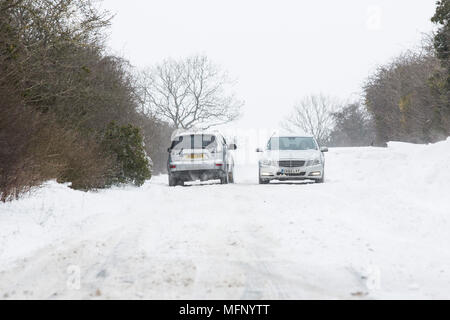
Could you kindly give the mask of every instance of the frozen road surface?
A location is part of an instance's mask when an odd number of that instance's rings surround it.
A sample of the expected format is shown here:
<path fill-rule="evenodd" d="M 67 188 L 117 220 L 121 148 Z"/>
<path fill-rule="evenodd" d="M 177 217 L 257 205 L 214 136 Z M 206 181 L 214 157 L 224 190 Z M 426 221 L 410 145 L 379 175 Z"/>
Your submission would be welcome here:
<path fill-rule="evenodd" d="M 450 139 L 432 146 L 390 143 L 388 148 L 336 148 L 326 154 L 326 184 L 283 184 L 257 185 L 257 166 L 237 166 L 235 185 L 202 185 L 168 188 L 166 176 L 155 177 L 141 188 L 128 187 L 85 193 L 51 182 L 21 200 L 0 205 L 0 299 L 131 299 L 343 299 L 450 298 Z"/>

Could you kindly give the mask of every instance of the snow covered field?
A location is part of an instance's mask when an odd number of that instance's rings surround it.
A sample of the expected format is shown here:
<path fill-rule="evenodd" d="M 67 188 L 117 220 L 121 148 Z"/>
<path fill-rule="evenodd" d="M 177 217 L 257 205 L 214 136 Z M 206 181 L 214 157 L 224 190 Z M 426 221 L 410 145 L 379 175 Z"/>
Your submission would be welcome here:
<path fill-rule="evenodd" d="M 257 164 L 237 166 L 235 185 L 199 185 L 171 188 L 167 187 L 167 176 L 155 177 L 141 188 L 128 187 L 89 193 L 78 192 L 52 182 L 21 200 L 0 205 L 0 299 L 132 298 L 159 299 L 295 299 L 450 298 L 450 140 L 428 146 L 390 143 L 388 148 L 333 148 L 326 156 L 326 184 L 283 184 L 257 185 Z"/>

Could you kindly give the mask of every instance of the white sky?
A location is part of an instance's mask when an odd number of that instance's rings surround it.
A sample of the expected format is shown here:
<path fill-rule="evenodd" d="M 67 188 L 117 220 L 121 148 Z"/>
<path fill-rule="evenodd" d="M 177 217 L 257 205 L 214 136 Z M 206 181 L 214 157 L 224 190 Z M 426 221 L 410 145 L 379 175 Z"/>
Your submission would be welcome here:
<path fill-rule="evenodd" d="M 237 79 L 236 92 L 246 103 L 242 110 L 243 115 L 233 126 L 239 128 L 249 127 L 256 129 L 275 127 L 289 113 L 294 103 L 306 94 L 323 92 L 345 100 L 359 96 L 363 82 L 377 65 L 384 63 L 402 51 L 418 45 L 423 33 L 431 31 L 433 27 L 430 21 L 435 9 L 435 1 L 431 0 L 307 0 L 221 0 L 104 0 L 103 7 L 116 14 L 110 32 L 109 45 L 115 53 L 122 55 L 137 67 L 146 67 L 159 62 L 166 57 L 178 58 L 198 53 L 207 55 Z"/>

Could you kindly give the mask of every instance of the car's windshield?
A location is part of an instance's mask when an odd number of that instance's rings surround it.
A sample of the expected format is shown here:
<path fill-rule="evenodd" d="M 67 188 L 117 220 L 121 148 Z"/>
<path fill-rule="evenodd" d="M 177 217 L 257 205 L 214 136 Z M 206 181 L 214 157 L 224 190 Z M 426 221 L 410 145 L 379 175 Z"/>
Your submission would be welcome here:
<path fill-rule="evenodd" d="M 212 149 L 216 148 L 217 144 L 216 137 L 213 135 L 209 135 L 197 134 L 195 135 L 187 135 L 178 137 L 172 142 L 171 149 L 175 150 L 188 149 Z"/>
<path fill-rule="evenodd" d="M 314 139 L 310 137 L 274 137 L 269 140 L 267 147 L 268 150 L 317 150 L 318 148 L 316 143 Z"/>

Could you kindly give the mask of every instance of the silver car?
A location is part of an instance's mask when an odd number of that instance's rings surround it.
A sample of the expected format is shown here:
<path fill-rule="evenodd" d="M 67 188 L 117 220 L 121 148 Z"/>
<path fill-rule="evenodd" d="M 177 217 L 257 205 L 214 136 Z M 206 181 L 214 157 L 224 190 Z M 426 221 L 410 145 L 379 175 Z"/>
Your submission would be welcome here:
<path fill-rule="evenodd" d="M 259 162 L 259 184 L 266 184 L 273 180 L 285 181 L 294 180 L 313 180 L 317 183 L 323 183 L 325 176 L 325 159 L 323 153 L 329 150 L 325 147 L 319 148 L 317 141 L 313 137 L 307 136 L 281 136 L 277 137 L 271 137 L 267 145 L 266 151 L 257 148 L 257 152 L 264 152 Z"/>
<path fill-rule="evenodd" d="M 234 183 L 234 159 L 229 151 L 236 150 L 236 144 L 227 144 L 226 139 L 218 132 L 214 131 L 212 132 L 191 132 L 173 133 L 171 145 L 168 150 L 169 154 L 168 161 L 169 186 L 183 185 L 186 181 L 195 181 L 220 180 L 221 184 Z"/>

